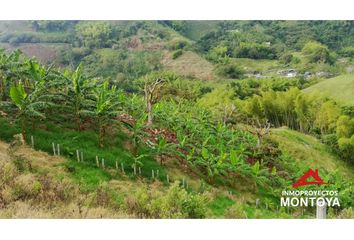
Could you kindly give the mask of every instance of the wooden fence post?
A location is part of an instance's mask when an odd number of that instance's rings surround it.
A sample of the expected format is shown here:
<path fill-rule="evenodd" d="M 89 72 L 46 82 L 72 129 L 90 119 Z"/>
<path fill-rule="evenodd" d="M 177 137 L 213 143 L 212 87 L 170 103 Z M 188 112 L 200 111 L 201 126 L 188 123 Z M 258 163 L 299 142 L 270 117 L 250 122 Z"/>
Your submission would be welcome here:
<path fill-rule="evenodd" d="M 77 160 L 79 163 L 80 161 L 80 157 L 79 150 L 76 150 Z"/>
<path fill-rule="evenodd" d="M 169 183 L 169 175 L 167 173 L 166 178 L 168 185 Z"/>
<path fill-rule="evenodd" d="M 104 167 L 105 169 L 105 165 L 104 158 L 102 158 L 101 162 L 102 160 L 102 164 L 101 164 L 103 169 Z"/>
<path fill-rule="evenodd" d="M 96 164 L 99 169 L 99 160 L 97 155 L 96 157 Z"/>
<path fill-rule="evenodd" d="M 31 145 L 34 150 L 34 138 L 35 137 L 31 136 Z"/>
<path fill-rule="evenodd" d="M 54 142 L 52 142 L 53 153 L 54 157 L 56 154 L 56 150 Z"/>
<path fill-rule="evenodd" d="M 61 145 L 57 144 L 57 155 L 60 156 L 60 146 Z"/>
<path fill-rule="evenodd" d="M 121 169 L 123 174 L 125 174 L 123 161 L 121 164 Z"/>
<path fill-rule="evenodd" d="M 154 179 L 154 170 L 152 170 L 152 179 Z"/>
<path fill-rule="evenodd" d="M 81 161 L 82 163 L 84 159 L 83 155 L 83 152 L 81 152 Z"/>
<path fill-rule="evenodd" d="M 139 174 L 140 176 L 141 174 L 141 167 L 138 168 Z"/>
<path fill-rule="evenodd" d="M 319 219 L 326 219 L 326 209 L 327 205 L 325 201 L 324 200 L 322 201 L 317 201 L 316 210 L 316 218 Z"/>
<path fill-rule="evenodd" d="M 115 165 L 116 167 L 117 172 L 118 170 L 118 161 L 117 160 Z"/>

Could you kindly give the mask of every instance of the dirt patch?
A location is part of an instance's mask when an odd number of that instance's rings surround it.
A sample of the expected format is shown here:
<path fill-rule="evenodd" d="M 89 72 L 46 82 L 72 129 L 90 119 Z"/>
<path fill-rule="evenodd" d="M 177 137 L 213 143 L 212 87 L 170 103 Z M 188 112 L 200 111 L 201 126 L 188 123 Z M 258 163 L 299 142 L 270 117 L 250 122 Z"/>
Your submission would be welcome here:
<path fill-rule="evenodd" d="M 167 129 L 152 128 L 148 128 L 144 131 L 148 134 L 148 139 L 145 141 L 149 140 L 150 142 L 157 143 L 159 137 L 163 138 L 169 143 L 179 144 L 178 143 L 177 137 L 175 133 L 170 131 Z"/>

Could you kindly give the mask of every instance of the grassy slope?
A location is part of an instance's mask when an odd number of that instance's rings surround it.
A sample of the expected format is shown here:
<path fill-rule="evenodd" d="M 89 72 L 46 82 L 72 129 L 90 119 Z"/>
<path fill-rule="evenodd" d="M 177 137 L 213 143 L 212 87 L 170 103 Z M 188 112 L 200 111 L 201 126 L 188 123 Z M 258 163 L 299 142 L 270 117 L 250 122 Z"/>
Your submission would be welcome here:
<path fill-rule="evenodd" d="M 185 36 L 191 39 L 196 41 L 198 40 L 206 34 L 216 29 L 218 22 L 219 21 L 187 21 L 187 29 L 185 33 Z"/>
<path fill-rule="evenodd" d="M 327 79 L 304 90 L 302 91 L 307 92 L 318 92 L 323 93 L 341 102 L 346 105 L 354 105 L 354 74 L 347 74 L 345 75 L 341 75 L 333 78 Z"/>
<path fill-rule="evenodd" d="M 317 139 L 315 137 L 300 133 L 296 131 L 284 128 L 272 129 L 272 138 L 276 140 L 279 144 L 281 149 L 289 154 L 295 158 L 296 160 L 304 163 L 310 167 L 315 168 L 325 169 L 329 171 L 333 171 L 337 170 L 349 178 L 354 179 L 354 169 L 328 151 L 328 148 Z"/>
<path fill-rule="evenodd" d="M 237 218 L 290 218 L 293 216 L 286 214 L 283 210 L 275 211 L 275 207 L 271 209 L 254 209 L 256 197 L 264 200 L 265 196 L 250 192 L 243 182 L 239 184 L 244 188 L 235 189 L 230 193 L 230 189 L 221 185 L 213 186 L 207 184 L 198 176 L 192 173 L 183 171 L 175 162 L 167 162 L 165 166 L 161 166 L 152 157 L 143 158 L 142 176 L 134 176 L 131 168 L 132 158 L 131 153 L 125 147 L 124 142 L 128 140 L 126 135 L 117 133 L 111 136 L 111 144 L 103 149 L 96 147 L 96 134 L 90 131 L 78 132 L 69 129 L 59 128 L 52 124 L 34 130 L 29 129 L 28 136 L 34 135 L 35 146 L 36 152 L 28 148 L 18 153 L 25 158 L 29 158 L 33 161 L 41 161 L 37 165 L 44 166 L 49 165 L 47 170 L 54 179 L 61 178 L 70 180 L 75 188 L 79 188 L 95 193 L 102 184 L 106 184 L 117 192 L 122 201 L 133 197 L 138 188 L 152 188 L 159 192 L 168 190 L 165 174 L 169 174 L 170 182 L 185 179 L 188 184 L 188 191 L 199 192 L 203 189 L 208 200 L 207 217 L 212 218 L 228 217 Z M 0 139 L 7 142 L 12 141 L 12 136 L 20 131 L 16 124 L 11 124 L 0 118 Z M 57 158 L 52 156 L 52 142 L 59 143 L 61 147 L 61 153 L 66 159 L 61 158 L 65 169 L 65 174 L 55 166 L 49 164 Z M 17 206 L 12 206 L 4 212 L 0 212 L 0 218 L 5 215 L 9 217 L 19 216 L 24 217 L 42 217 L 28 211 L 28 203 L 24 202 L 26 209 L 23 210 L 23 214 L 17 212 Z M 77 215 L 68 215 L 69 208 L 60 208 L 52 215 L 39 207 L 38 211 L 48 218 L 55 217 L 84 217 Z M 103 209 L 102 217 L 127 217 L 127 212 L 120 212 L 115 215 L 108 209 Z M 95 167 L 95 155 L 105 159 L 105 169 Z M 119 170 L 115 170 L 115 159 L 125 163 L 125 175 Z M 84 152 L 84 162 L 77 163 L 76 158 L 76 148 Z M 151 181 L 151 171 L 159 169 L 159 181 Z M 0 149 L 0 160 L 6 158 L 5 151 Z M 73 206 L 76 210 L 77 199 L 73 199 Z M 6 145 L 0 141 L 0 145 Z"/>
<path fill-rule="evenodd" d="M 165 68 L 173 71 L 179 74 L 186 76 L 192 76 L 196 78 L 206 80 L 210 80 L 215 78 L 213 71 L 213 65 L 205 59 L 200 56 L 196 53 L 191 51 L 185 51 L 181 56 L 176 59 L 172 59 L 171 53 L 167 53 L 164 58 L 162 62 Z"/>

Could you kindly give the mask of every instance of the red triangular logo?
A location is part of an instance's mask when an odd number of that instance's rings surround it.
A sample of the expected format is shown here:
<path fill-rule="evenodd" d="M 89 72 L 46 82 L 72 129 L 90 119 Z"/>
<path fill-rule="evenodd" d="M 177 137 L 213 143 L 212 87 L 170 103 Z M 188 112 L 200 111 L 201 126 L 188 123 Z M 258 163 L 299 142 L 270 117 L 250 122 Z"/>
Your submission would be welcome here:
<path fill-rule="evenodd" d="M 300 186 L 308 185 L 323 184 L 328 184 L 321 179 L 318 174 L 318 170 L 317 168 L 314 172 L 312 169 L 309 169 L 304 175 L 297 180 L 297 182 L 292 185 L 295 189 L 296 188 Z M 306 180 L 310 177 L 313 177 L 316 181 L 309 182 Z"/>

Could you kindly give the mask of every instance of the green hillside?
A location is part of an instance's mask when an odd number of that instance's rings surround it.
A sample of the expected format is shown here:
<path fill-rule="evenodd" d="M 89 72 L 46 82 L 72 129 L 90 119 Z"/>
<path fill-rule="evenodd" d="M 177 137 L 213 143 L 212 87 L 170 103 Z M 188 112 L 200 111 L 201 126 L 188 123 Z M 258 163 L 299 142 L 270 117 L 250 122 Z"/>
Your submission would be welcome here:
<path fill-rule="evenodd" d="M 189 38 L 196 41 L 198 40 L 206 34 L 213 31 L 217 29 L 217 26 L 220 21 L 186 21 L 186 25 L 187 25 L 184 35 Z"/>
<path fill-rule="evenodd" d="M 332 78 L 324 80 L 302 91 L 307 92 L 317 92 L 325 94 L 341 102 L 345 105 L 354 105 L 354 74 L 345 74 L 347 75 L 342 75 Z"/>
<path fill-rule="evenodd" d="M 340 159 L 332 153 L 330 151 L 327 146 L 320 142 L 319 140 L 312 136 L 308 135 L 292 130 L 285 128 L 272 129 L 272 138 L 278 142 L 281 149 L 285 152 L 292 156 L 300 163 L 305 164 L 313 168 L 317 168 L 324 169 L 328 171 L 334 171 L 338 170 L 342 175 L 349 177 L 354 181 L 354 171 L 353 167 L 346 164 Z"/>
<path fill-rule="evenodd" d="M 165 21 L 0 21 L 0 51 L 0 218 L 33 217 L 64 218 L 315 218 L 316 206 L 281 206 L 279 202 L 283 190 L 292 188 L 292 184 L 310 168 L 320 170 L 320 176 L 331 185 L 305 186 L 301 189 L 323 189 L 327 187 L 340 192 L 340 205 L 328 205 L 328 218 L 353 218 L 354 138 L 354 108 L 346 105 L 354 105 L 354 74 L 348 74 L 353 66 L 354 50 L 351 46 L 353 21 L 325 21 L 303 22 L 275 21 Z M 329 80 L 325 76 L 338 76 Z"/>

